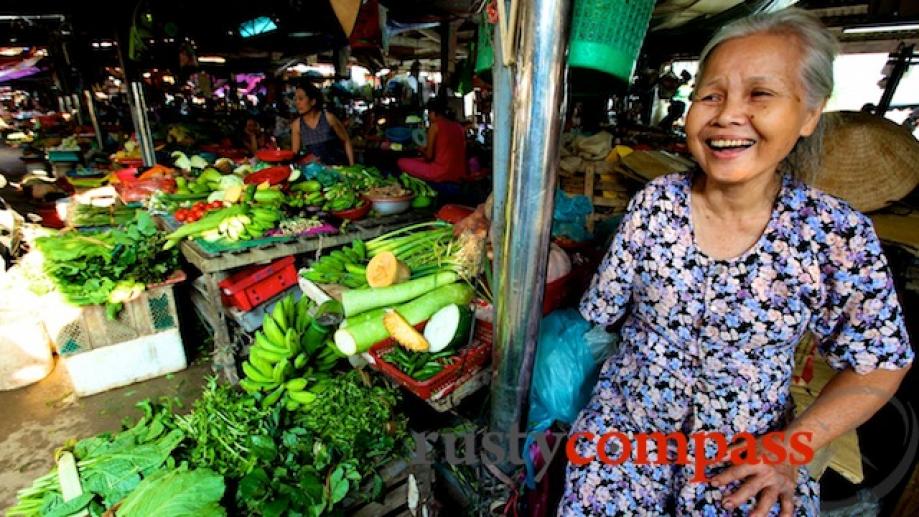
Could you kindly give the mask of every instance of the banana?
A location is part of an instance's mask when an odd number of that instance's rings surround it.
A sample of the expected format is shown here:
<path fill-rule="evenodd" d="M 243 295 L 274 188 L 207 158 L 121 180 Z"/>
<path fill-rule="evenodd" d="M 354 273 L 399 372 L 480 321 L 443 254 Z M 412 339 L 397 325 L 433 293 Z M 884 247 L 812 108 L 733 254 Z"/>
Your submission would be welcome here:
<path fill-rule="evenodd" d="M 297 392 L 288 392 L 288 397 L 293 401 L 305 406 L 312 404 L 317 399 L 316 395 L 308 391 L 299 391 Z"/>
<path fill-rule="evenodd" d="M 287 330 L 285 340 L 286 346 L 289 352 L 289 357 L 292 357 L 300 353 L 301 345 L 300 338 L 295 329 L 291 328 Z"/>
<path fill-rule="evenodd" d="M 254 347 L 250 349 L 250 357 L 254 356 L 263 360 L 268 363 L 273 365 L 285 359 L 286 359 L 286 355 L 273 352 L 261 347 Z"/>
<path fill-rule="evenodd" d="M 242 378 L 239 382 L 240 387 L 249 394 L 253 394 L 261 391 L 263 385 L 252 380 L 247 378 Z"/>
<path fill-rule="evenodd" d="M 280 348 L 284 348 L 285 331 L 282 330 L 274 319 L 270 315 L 266 315 L 263 321 L 263 331 L 271 343 Z"/>
<path fill-rule="evenodd" d="M 250 353 L 249 361 L 253 367 L 257 369 L 260 373 L 266 377 L 271 377 L 273 372 L 273 365 L 267 362 L 262 358 L 257 356 L 253 357 Z"/>
<path fill-rule="evenodd" d="M 282 382 L 284 378 L 288 371 L 291 367 L 289 360 L 285 359 L 285 360 L 278 362 L 275 366 L 273 372 L 273 382 Z"/>
<path fill-rule="evenodd" d="M 242 363 L 242 368 L 246 376 L 250 379 L 256 382 L 264 383 L 279 382 L 274 378 L 265 376 L 260 373 L 248 360 Z M 274 370 L 277 371 L 277 366 Z"/>
<path fill-rule="evenodd" d="M 285 385 L 287 390 L 293 392 L 303 391 L 306 387 L 308 383 L 307 379 L 301 378 L 289 380 Z"/>
<path fill-rule="evenodd" d="M 277 324 L 280 330 L 286 333 L 290 325 L 290 320 L 288 319 L 284 299 L 276 303 L 271 313 L 271 316 Z"/>
<path fill-rule="evenodd" d="M 284 386 L 278 386 L 275 390 L 270 393 L 263 401 L 264 406 L 271 406 L 275 404 L 279 401 L 281 397 L 284 393 Z"/>
<path fill-rule="evenodd" d="M 288 320 L 291 324 L 291 326 L 295 327 L 299 316 L 299 312 L 297 306 L 297 301 L 292 293 L 287 298 L 286 308 Z"/>
<path fill-rule="evenodd" d="M 281 340 L 282 345 L 277 345 L 269 340 L 262 331 L 256 331 L 255 339 L 257 348 L 285 357 L 288 357 L 289 350 L 286 344 L 286 337 Z"/>
<path fill-rule="evenodd" d="M 297 355 L 294 361 L 294 366 L 296 369 L 300 369 L 304 367 L 305 366 L 307 361 L 307 356 L 303 353 L 299 353 L 301 354 Z"/>
<path fill-rule="evenodd" d="M 366 258 L 366 245 L 362 240 L 358 239 L 353 242 L 352 247 L 362 263 Z"/>

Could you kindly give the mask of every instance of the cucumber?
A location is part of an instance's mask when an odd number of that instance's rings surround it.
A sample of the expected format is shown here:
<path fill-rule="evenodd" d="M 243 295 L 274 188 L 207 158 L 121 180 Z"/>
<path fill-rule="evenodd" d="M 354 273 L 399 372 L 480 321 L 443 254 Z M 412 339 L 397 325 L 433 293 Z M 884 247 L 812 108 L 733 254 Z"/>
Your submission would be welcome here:
<path fill-rule="evenodd" d="M 438 310 L 429 320 L 424 330 L 424 336 L 430 345 L 429 352 L 436 353 L 451 347 L 459 347 L 465 345 L 468 340 L 472 322 L 472 311 L 465 307 L 461 307 L 455 303 Z"/>

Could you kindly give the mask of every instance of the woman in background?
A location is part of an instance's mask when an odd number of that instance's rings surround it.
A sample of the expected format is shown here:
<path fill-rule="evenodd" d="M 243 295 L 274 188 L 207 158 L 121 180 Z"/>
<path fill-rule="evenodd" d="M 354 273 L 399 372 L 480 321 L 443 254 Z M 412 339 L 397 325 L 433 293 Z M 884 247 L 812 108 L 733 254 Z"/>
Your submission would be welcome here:
<path fill-rule="evenodd" d="M 310 83 L 304 82 L 297 86 L 295 96 L 295 103 L 298 113 L 298 117 L 291 125 L 292 150 L 296 153 L 304 154 L 314 154 L 324 165 L 353 165 L 354 161 L 352 144 L 346 129 L 336 116 L 324 110 L 324 101 L 321 91 Z"/>

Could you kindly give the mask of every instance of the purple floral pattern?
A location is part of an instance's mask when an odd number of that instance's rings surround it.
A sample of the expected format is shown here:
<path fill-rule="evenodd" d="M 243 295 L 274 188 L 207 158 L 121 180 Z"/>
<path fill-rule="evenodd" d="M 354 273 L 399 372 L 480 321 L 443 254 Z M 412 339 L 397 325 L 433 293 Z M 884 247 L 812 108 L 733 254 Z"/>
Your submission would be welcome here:
<path fill-rule="evenodd" d="M 689 201 L 692 173 L 658 177 L 633 198 L 611 247 L 581 303 L 581 314 L 592 323 L 609 325 L 626 315 L 619 352 L 605 363 L 591 400 L 575 423 L 572 432 L 589 431 L 599 435 L 614 430 L 624 432 L 720 432 L 729 438 L 742 431 L 758 435 L 783 428 L 792 416 L 793 403 L 789 391 L 796 343 L 806 330 L 817 336 L 820 351 L 832 367 L 861 373 L 907 366 L 913 358 L 902 314 L 882 250 L 869 219 L 837 199 L 785 176 L 769 222 L 759 240 L 747 252 L 729 260 L 714 260 L 695 247 Z M 569 464 L 560 515 L 731 515 L 719 501 L 736 487 L 713 488 L 707 483 L 692 483 L 692 466 L 611 466 L 595 461 L 581 467 Z M 796 515 L 818 515 L 819 485 L 801 468 L 796 495 Z M 749 503 L 736 510 L 744 515 L 752 509 Z"/>

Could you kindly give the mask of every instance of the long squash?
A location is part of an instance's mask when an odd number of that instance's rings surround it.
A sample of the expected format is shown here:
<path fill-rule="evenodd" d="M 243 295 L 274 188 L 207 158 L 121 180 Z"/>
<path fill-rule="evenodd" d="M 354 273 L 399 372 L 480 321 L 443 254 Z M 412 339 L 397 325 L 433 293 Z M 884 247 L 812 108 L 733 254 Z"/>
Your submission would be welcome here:
<path fill-rule="evenodd" d="M 445 306 L 452 304 L 463 306 L 468 305 L 472 299 L 474 291 L 467 283 L 454 283 L 449 285 L 442 286 L 416 299 L 398 306 L 394 309 L 411 325 L 416 325 L 427 320 L 435 313 Z M 334 340 L 336 346 L 343 355 L 352 355 L 365 352 L 378 342 L 388 338 L 389 334 L 385 326 L 382 315 L 378 318 L 369 320 L 359 324 L 340 329 L 335 333 Z"/>
<path fill-rule="evenodd" d="M 446 272 L 420 278 L 399 284 L 383 288 L 369 289 L 353 289 L 343 293 L 341 302 L 344 310 L 345 316 L 349 318 L 363 312 L 382 307 L 389 307 L 412 300 L 432 291 L 436 288 L 454 283 L 459 279 L 457 274 L 450 272 Z"/>

